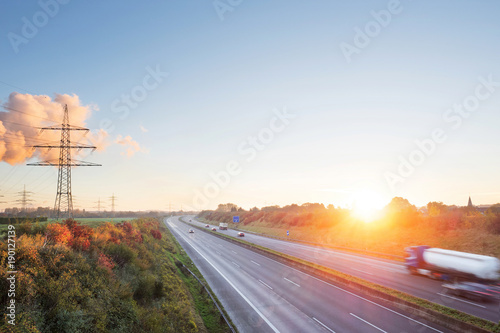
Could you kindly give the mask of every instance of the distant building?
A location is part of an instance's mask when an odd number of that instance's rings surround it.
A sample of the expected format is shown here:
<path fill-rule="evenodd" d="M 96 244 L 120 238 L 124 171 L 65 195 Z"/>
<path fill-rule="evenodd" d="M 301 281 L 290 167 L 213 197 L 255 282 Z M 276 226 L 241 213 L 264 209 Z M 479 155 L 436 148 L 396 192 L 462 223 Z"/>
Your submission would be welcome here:
<path fill-rule="evenodd" d="M 491 204 L 483 205 L 485 204 L 481 205 L 474 206 L 472 202 L 470 195 L 469 197 L 467 207 L 469 209 L 473 209 L 478 211 L 484 214 L 492 205 Z"/>

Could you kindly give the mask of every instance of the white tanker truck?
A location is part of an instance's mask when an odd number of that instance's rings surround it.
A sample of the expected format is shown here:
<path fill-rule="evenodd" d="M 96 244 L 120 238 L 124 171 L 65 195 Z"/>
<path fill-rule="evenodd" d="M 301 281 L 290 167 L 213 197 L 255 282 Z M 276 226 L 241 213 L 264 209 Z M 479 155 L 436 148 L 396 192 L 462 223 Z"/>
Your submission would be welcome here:
<path fill-rule="evenodd" d="M 494 257 L 467 253 L 436 248 L 432 248 L 428 246 L 412 246 L 404 249 L 409 255 L 405 261 L 406 266 L 410 273 L 424 275 L 437 279 L 448 280 L 466 280 L 480 282 L 498 282 L 500 279 L 500 260 Z"/>

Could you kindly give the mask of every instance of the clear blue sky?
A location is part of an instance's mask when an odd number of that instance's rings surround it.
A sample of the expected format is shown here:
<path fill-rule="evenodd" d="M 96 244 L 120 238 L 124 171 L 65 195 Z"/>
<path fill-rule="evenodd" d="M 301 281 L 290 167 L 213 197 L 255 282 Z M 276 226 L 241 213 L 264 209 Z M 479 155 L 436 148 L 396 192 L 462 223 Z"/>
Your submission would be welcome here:
<path fill-rule="evenodd" d="M 173 208 L 215 208 L 218 203 L 233 202 L 247 208 L 264 205 L 315 202 L 349 207 L 366 191 L 382 205 L 398 195 L 419 206 L 433 200 L 465 206 L 470 193 L 475 204 L 500 203 L 500 130 L 500 69 L 500 4 L 496 1 L 400 1 L 398 6 L 392 1 L 245 1 L 219 14 L 211 1 L 70 1 L 55 8 L 53 0 L 48 8 L 52 15 L 45 14 L 39 1 L 4 2 L 0 15 L 2 68 L 0 78 L 0 99 L 4 104 L 12 92 L 41 95 L 77 94 L 83 105 L 98 106 L 85 124 L 96 132 L 107 118 L 114 127 L 109 138 L 130 136 L 142 148 L 132 156 L 123 155 L 123 147 L 112 143 L 104 152 L 95 152 L 85 159 L 103 164 L 101 168 L 77 168 L 73 170 L 73 192 L 76 206 L 91 210 L 99 198 L 108 206 L 113 192 L 117 197 L 117 209 L 168 209 L 170 201 Z M 56 170 L 1 163 L 0 170 L 1 207 L 11 207 L 24 183 L 36 205 L 53 206 L 56 187 Z M 167 73 L 125 117 L 116 111 L 122 96 L 142 87 L 150 69 Z M 441 129 L 446 140 L 435 144 L 430 154 L 419 153 L 415 140 L 428 140 L 435 129 Z M 225 170 L 230 160 L 238 164 L 227 185 L 210 185 L 211 174 Z M 472 110 L 467 117 L 446 111 L 467 101 Z M 401 158 L 408 160 L 412 154 L 416 161 L 410 174 L 400 173 Z M 22 35 L 25 22 L 39 25 L 36 33 Z M 284 110 L 295 116 L 283 122 L 273 118 Z M 13 45 L 12 34 L 25 38 L 25 42 Z M 261 136 L 254 149 L 248 138 Z M 346 45 L 357 50 L 346 58 Z M 359 30 L 370 35 L 360 42 Z M 479 78 L 494 81 L 486 87 Z"/>

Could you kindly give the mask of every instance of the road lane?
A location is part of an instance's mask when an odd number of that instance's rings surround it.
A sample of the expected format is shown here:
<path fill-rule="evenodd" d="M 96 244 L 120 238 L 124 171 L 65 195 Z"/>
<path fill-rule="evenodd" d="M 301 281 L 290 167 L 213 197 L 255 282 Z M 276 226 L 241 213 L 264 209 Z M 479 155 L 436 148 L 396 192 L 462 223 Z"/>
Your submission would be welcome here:
<path fill-rule="evenodd" d="M 449 332 L 432 324 L 427 325 L 418 319 L 363 296 L 327 283 L 249 250 L 206 233 L 197 231 L 193 234 L 188 234 L 188 226 L 172 218 L 167 224 L 179 241 L 186 240 L 183 245 L 188 253 L 188 247 L 195 248 L 216 266 L 261 312 L 266 321 L 260 316 L 263 322 L 269 326 L 266 320 L 281 332 L 369 332 L 378 330 L 349 314 L 352 313 L 380 328 L 389 332 L 415 332 L 417 327 L 419 332 Z M 236 323 L 240 321 L 245 322 L 245 317 L 250 317 L 249 313 L 232 313 L 228 312 L 241 332 L 263 331 L 262 325 L 257 328 L 251 324 L 243 326 Z M 208 276 L 200 269 L 216 294 L 223 301 L 216 287 L 212 286 L 213 280 L 217 280 L 216 275 Z M 225 308 L 230 311 L 232 305 L 226 301 Z M 233 317 L 243 315 L 243 320 Z M 225 291 L 230 288 L 226 285 Z M 199 262 L 194 261 L 198 267 Z M 233 299 L 237 302 L 243 300 Z"/>
<path fill-rule="evenodd" d="M 445 290 L 442 286 L 443 282 L 420 276 L 414 276 L 409 274 L 403 263 L 394 261 L 353 254 L 321 247 L 274 239 L 257 235 L 246 233 L 245 240 L 268 248 L 328 267 L 392 288 L 471 314 L 495 322 L 500 322 L 499 302 L 480 303 L 447 295 Z M 236 237 L 238 231 L 230 230 L 217 230 L 219 232 Z M 206 224 L 197 221 L 191 215 L 192 222 L 202 226 Z"/>

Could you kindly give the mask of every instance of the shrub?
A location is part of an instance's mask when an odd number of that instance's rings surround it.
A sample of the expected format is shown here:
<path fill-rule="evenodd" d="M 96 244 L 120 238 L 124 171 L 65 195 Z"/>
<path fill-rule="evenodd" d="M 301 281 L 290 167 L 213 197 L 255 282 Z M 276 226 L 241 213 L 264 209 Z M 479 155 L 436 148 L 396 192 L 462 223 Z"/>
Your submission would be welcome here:
<path fill-rule="evenodd" d="M 49 241 L 52 241 L 58 244 L 67 245 L 72 239 L 72 235 L 68 227 L 65 225 L 57 223 L 52 223 L 47 226 L 47 236 Z"/>
<path fill-rule="evenodd" d="M 118 244 L 113 244 L 109 245 L 106 249 L 107 254 L 121 267 L 128 263 L 130 263 L 137 257 L 137 253 L 131 249 L 128 245 L 122 243 Z"/>
<path fill-rule="evenodd" d="M 160 231 L 158 230 L 151 230 L 151 235 L 156 239 L 162 240 L 160 239 L 162 239 L 162 235 Z"/>

